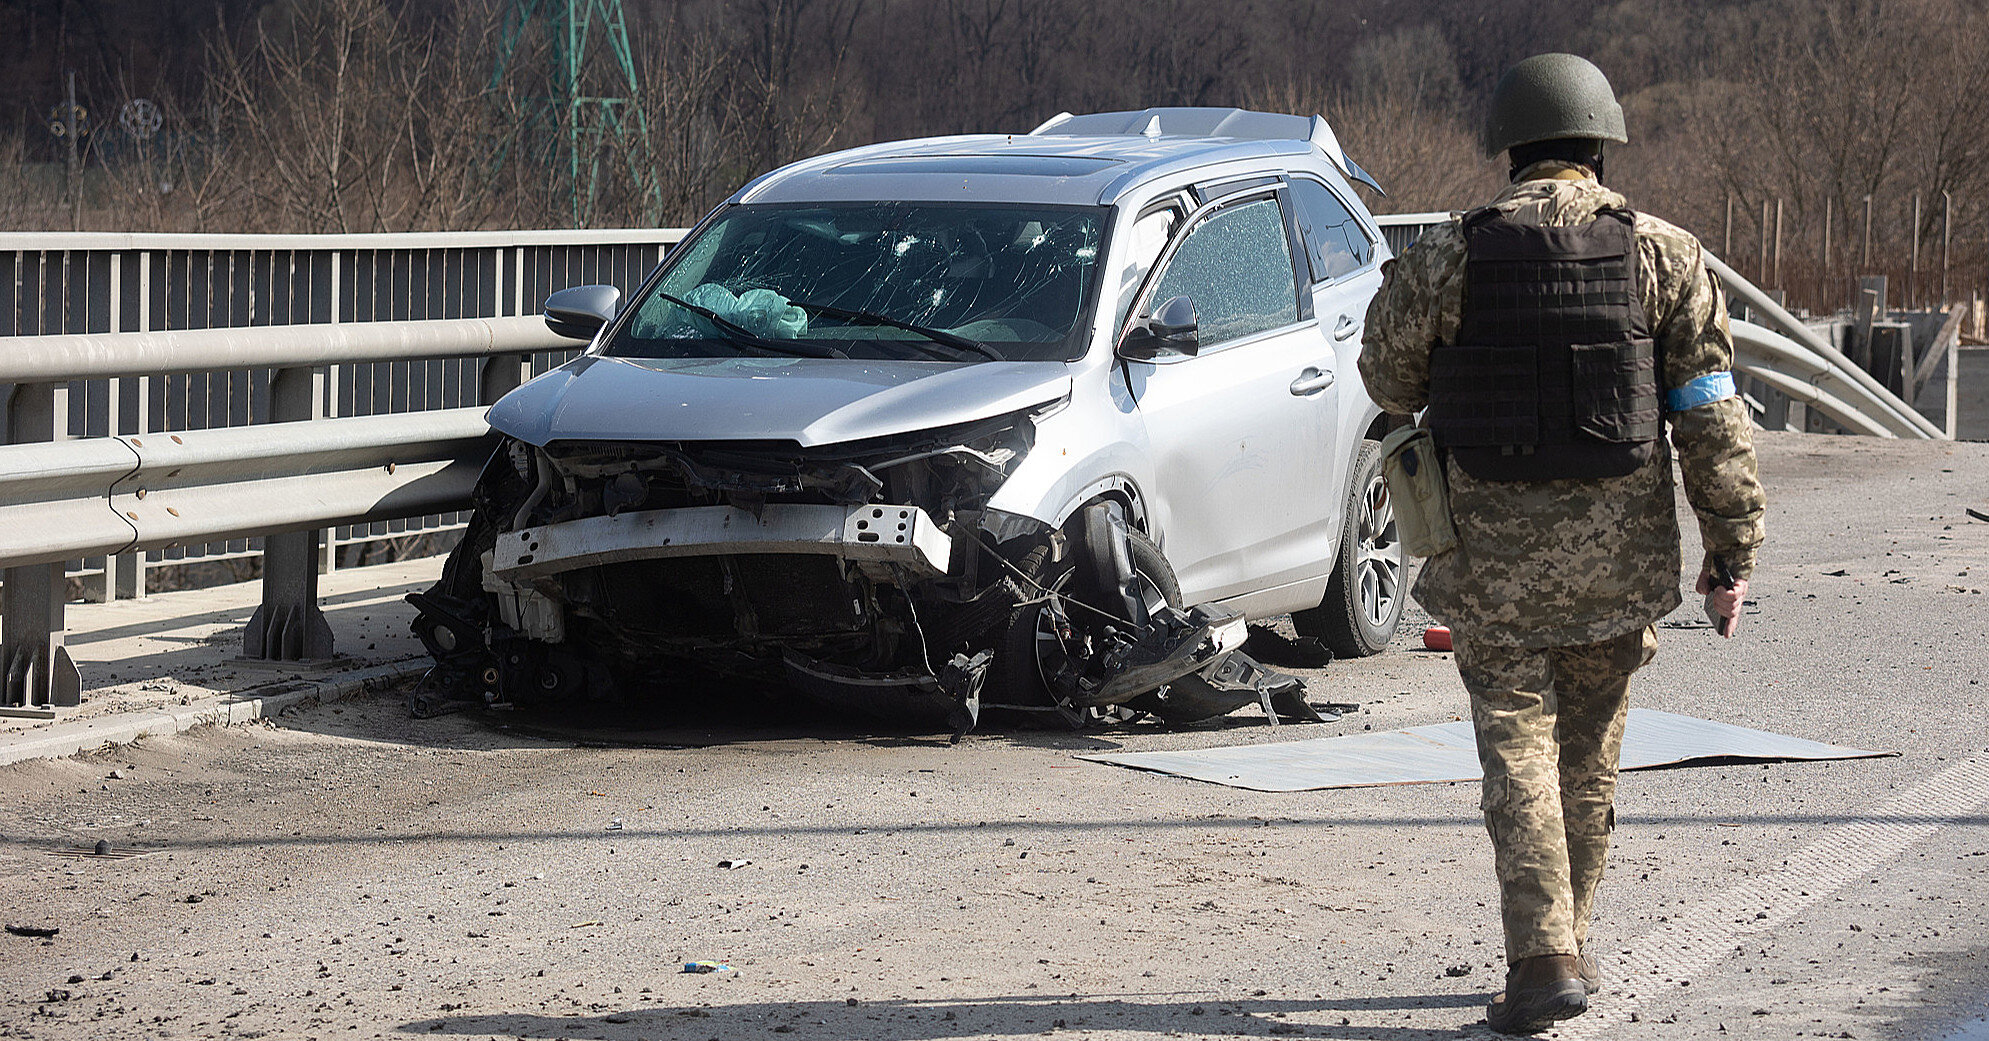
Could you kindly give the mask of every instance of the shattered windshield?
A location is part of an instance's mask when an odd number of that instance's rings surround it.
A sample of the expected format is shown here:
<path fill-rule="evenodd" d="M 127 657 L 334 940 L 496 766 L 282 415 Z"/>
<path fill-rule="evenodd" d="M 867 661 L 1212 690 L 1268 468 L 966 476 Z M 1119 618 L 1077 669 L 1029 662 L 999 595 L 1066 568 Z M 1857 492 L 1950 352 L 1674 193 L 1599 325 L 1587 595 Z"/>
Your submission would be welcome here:
<path fill-rule="evenodd" d="M 632 306 L 634 312 L 602 349 L 606 355 L 628 357 L 794 356 L 966 361 L 1074 359 L 1082 354 L 1106 209 L 918 203 L 867 203 L 850 205 L 731 207 L 683 247 L 659 281 L 646 286 Z"/>

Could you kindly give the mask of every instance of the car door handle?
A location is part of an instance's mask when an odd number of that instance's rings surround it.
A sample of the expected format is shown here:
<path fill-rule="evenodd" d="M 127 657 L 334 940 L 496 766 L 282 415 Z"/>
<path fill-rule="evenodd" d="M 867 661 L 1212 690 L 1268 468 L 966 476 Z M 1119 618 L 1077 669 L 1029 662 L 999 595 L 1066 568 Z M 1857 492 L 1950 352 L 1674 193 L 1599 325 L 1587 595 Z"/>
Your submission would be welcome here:
<path fill-rule="evenodd" d="M 1313 367 L 1308 367 L 1301 372 L 1300 376 L 1289 385 L 1290 392 L 1296 396 L 1301 396 L 1331 387 L 1336 381 L 1336 375 L 1330 371 L 1322 371 Z"/>
<path fill-rule="evenodd" d="M 1343 341 L 1352 336 L 1360 329 L 1363 323 L 1347 315 L 1341 315 L 1332 333 L 1332 338 L 1337 341 Z"/>

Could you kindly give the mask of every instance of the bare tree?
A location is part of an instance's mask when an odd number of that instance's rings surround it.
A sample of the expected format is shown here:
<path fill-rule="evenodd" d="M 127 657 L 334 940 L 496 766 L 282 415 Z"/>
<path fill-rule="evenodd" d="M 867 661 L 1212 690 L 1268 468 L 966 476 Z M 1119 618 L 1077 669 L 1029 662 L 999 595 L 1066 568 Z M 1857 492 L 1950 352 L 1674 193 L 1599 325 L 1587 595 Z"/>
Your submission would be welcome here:
<path fill-rule="evenodd" d="M 521 92 L 493 79 L 502 30 L 495 0 L 469 0 L 451 18 L 411 41 L 423 51 L 423 60 L 410 66 L 403 87 L 411 92 L 405 109 L 401 111 L 387 184 L 402 228 L 428 230 L 536 223 L 546 219 L 540 206 L 530 202 L 538 177 L 520 159 L 527 150 L 532 101 Z M 512 58 L 530 60 L 536 55 L 529 49 Z"/>
<path fill-rule="evenodd" d="M 243 180 L 227 161 L 219 142 L 218 111 L 210 106 L 188 110 L 167 95 L 161 105 L 159 129 L 133 142 L 115 162 L 101 162 L 98 172 L 105 195 L 112 205 L 93 216 L 93 224 L 108 230 L 155 231 L 201 231 L 238 222 L 246 205 Z"/>
<path fill-rule="evenodd" d="M 398 214 L 385 212 L 384 183 L 409 99 L 406 80 L 410 71 L 397 58 L 397 20 L 381 0 L 329 0 L 291 9 L 259 25 L 246 48 L 222 37 L 213 49 L 214 86 L 230 140 L 228 148 L 261 214 L 295 230 L 349 232 L 388 227 Z"/>
<path fill-rule="evenodd" d="M 756 170 L 768 168 L 822 149 L 837 139 L 858 105 L 861 90 L 849 64 L 852 40 L 865 14 L 866 0 L 743 0 L 730 10 L 729 47 L 734 76 L 727 97 L 745 137 L 747 159 Z"/>
<path fill-rule="evenodd" d="M 1976 0 L 1243 0 L 1220 6 L 1189 0 L 690 0 L 628 5 L 640 102 L 622 111 L 621 130 L 570 136 L 542 25 L 505 38 L 499 0 L 222 0 L 209 8 L 206 62 L 185 61 L 190 7 L 121 0 L 71 0 L 72 20 L 30 5 L 0 10 L 18 58 L 6 78 L 24 99 L 47 93 L 49 54 L 74 53 L 129 70 L 84 69 L 99 128 L 112 119 L 125 76 L 144 79 L 166 116 L 157 137 L 84 148 L 85 226 L 142 230 L 362 231 L 559 225 L 574 219 L 564 199 L 584 193 L 583 224 L 686 223 L 759 171 L 836 146 L 937 133 L 1023 131 L 1059 111 L 1230 104 L 1329 117 L 1350 153 L 1390 188 L 1376 210 L 1443 210 L 1477 203 L 1500 187 L 1505 169 L 1477 151 L 1483 108 L 1497 74 L 1523 55 L 1562 48 L 1592 56 L 1610 76 L 1626 108 L 1632 142 L 1611 152 L 1609 183 L 1643 206 L 1717 243 L 1733 200 L 1736 249 L 1753 249 L 1773 233 L 1760 215 L 1780 200 L 1788 255 L 1815 258 L 1831 213 L 1831 270 L 1848 281 L 1850 256 L 1866 252 L 1854 216 L 1873 198 L 1873 266 L 1905 264 L 1917 192 L 1923 243 L 1939 236 L 1952 199 L 1956 256 L 1980 257 L 1989 202 L 1989 10 Z M 45 99 L 23 109 L 11 136 L 1 134 L 0 226 L 45 227 L 68 222 L 38 113 Z M 621 69 L 597 47 L 580 72 L 582 94 L 625 97 Z M 136 24 L 159 38 L 105 48 L 104 27 Z"/>
<path fill-rule="evenodd" d="M 520 183 L 502 177 L 504 159 L 519 155 L 529 101 L 490 82 L 498 30 L 493 3 L 479 0 L 457 10 L 456 17 L 417 27 L 383 0 L 325 0 L 272 13 L 241 45 L 219 38 L 212 52 L 214 109 L 219 113 L 212 161 L 226 163 L 249 200 L 248 210 L 264 228 L 343 232 L 480 226 L 496 218 L 516 219 Z"/>
<path fill-rule="evenodd" d="M 1447 39 L 1432 26 L 1416 26 L 1373 35 L 1354 48 L 1346 65 L 1354 73 L 1340 86 L 1321 88 L 1299 80 L 1251 92 L 1244 100 L 1253 107 L 1326 117 L 1349 156 L 1377 178 L 1389 195 L 1367 200 L 1375 212 L 1425 212 L 1463 208 L 1488 199 L 1499 185 L 1498 168 L 1480 155 L 1476 126 L 1458 113 L 1457 100 L 1461 89 Z"/>
<path fill-rule="evenodd" d="M 57 220 L 59 188 L 38 184 L 33 170 L 26 164 L 24 144 L 17 136 L 9 135 L 0 139 L 0 167 L 12 172 L 7 177 L 0 177 L 0 228 L 29 228 L 54 226 Z"/>
<path fill-rule="evenodd" d="M 610 175 L 598 215 L 605 223 L 635 223 L 644 218 L 677 225 L 689 225 L 731 190 L 750 167 L 738 108 L 723 102 L 728 68 L 724 46 L 711 25 L 674 18 L 647 28 L 636 68 L 642 87 L 640 102 L 644 134 L 603 146 L 626 153 L 604 158 L 600 168 Z M 658 213 L 644 213 L 650 203 L 644 199 L 653 185 Z"/>

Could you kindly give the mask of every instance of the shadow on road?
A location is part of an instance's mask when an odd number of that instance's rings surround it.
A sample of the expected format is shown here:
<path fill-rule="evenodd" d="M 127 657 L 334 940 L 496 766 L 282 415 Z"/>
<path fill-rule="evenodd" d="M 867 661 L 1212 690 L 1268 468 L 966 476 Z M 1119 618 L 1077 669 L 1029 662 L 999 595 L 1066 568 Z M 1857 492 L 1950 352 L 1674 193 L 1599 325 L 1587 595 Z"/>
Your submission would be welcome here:
<path fill-rule="evenodd" d="M 989 822 L 882 820 L 824 825 L 783 824 L 766 826 L 652 827 L 629 826 L 608 831 L 586 828 L 476 830 L 427 827 L 418 819 L 373 833 L 297 832 L 242 834 L 148 844 L 154 850 L 190 851 L 274 847 L 400 846 L 409 842 L 460 843 L 474 847 L 560 845 L 589 840 L 620 846 L 644 839 L 747 839 L 772 837 L 841 836 L 870 832 L 909 836 L 981 831 L 992 833 L 1016 832 L 1037 835 L 1100 832 L 1123 836 L 1146 833 L 1164 837 L 1169 832 L 1249 831 L 1270 826 L 1338 832 L 1356 830 L 1398 833 L 1408 828 L 1475 829 L 1482 826 L 1477 813 L 1461 811 L 1453 816 L 1324 815 L 1309 819 L 1253 816 L 1164 819 L 1142 818 Z M 1989 827 L 1989 816 L 1776 814 L 1724 815 L 1717 819 L 1682 814 L 1638 817 L 1632 823 L 1722 828 L 1735 824 L 1828 827 L 1855 821 L 1969 827 Z M 38 840 L 0 836 L 0 848 L 39 848 Z"/>
<path fill-rule="evenodd" d="M 553 707 L 474 708 L 430 719 L 413 719 L 404 706 L 413 681 L 372 697 L 344 702 L 338 719 L 329 718 L 323 709 L 286 715 L 281 722 L 286 728 L 424 747 L 456 748 L 527 745 L 541 742 L 585 748 L 645 748 L 675 750 L 793 741 L 858 744 L 881 748 L 946 748 L 954 744 L 951 734 L 929 720 L 872 718 L 814 702 L 775 686 L 713 680 L 694 689 L 662 689 L 615 702 L 580 702 Z M 965 738 L 967 746 L 986 743 L 1054 751 L 1103 752 L 1124 750 L 1127 741 L 1161 735 L 1196 734 L 1253 737 L 1327 736 L 1345 731 L 1349 723 L 1291 724 L 1273 730 L 1253 708 L 1238 714 L 1185 725 L 1167 724 L 1152 718 L 1082 727 L 1030 726 L 1009 715 L 988 718 Z"/>
<path fill-rule="evenodd" d="M 1291 1036 L 1374 1039 L 1445 1039 L 1489 1036 L 1477 1012 L 1490 997 L 1483 994 L 1433 994 L 1304 1000 L 1255 998 L 1219 1002 L 1206 995 L 1100 996 L 1066 999 L 1026 996 L 950 1000 L 918 999 L 746 1003 L 705 1007 L 647 1007 L 596 1015 L 479 1015 L 419 1020 L 401 1025 L 402 1033 L 507 1036 L 525 1038 L 598 1038 L 616 1041 L 669 1035 L 733 1037 L 789 1033 L 800 1039 L 863 1038 L 872 1041 L 933 1041 L 964 1036 L 994 1037 L 1050 1034 L 1058 1029 L 1132 1031 L 1165 1035 L 1265 1037 Z M 1458 1029 L 1352 1025 L 1355 1015 L 1370 1023 L 1376 1014 L 1415 1009 L 1457 1009 Z"/>

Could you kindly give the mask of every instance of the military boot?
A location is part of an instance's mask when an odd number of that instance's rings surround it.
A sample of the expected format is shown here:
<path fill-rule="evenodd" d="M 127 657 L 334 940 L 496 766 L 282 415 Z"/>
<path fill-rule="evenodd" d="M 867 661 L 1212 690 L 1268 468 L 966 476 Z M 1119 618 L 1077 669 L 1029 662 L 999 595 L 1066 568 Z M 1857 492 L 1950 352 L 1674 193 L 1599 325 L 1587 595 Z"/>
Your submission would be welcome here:
<path fill-rule="evenodd" d="M 1494 1031 L 1510 1034 L 1533 1033 L 1547 1028 L 1559 1021 L 1580 1015 L 1587 1009 L 1587 998 L 1576 955 L 1544 955 L 1525 959 L 1513 964 L 1509 970 L 1505 991 L 1487 1007 L 1486 1022 Z"/>

